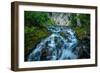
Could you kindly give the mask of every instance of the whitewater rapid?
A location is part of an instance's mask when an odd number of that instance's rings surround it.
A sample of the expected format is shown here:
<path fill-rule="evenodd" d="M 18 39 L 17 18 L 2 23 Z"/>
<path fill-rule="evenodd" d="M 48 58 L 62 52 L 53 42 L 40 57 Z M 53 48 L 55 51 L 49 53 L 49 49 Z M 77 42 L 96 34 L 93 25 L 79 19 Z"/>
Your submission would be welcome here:
<path fill-rule="evenodd" d="M 60 60 L 73 59 L 77 59 L 78 57 L 78 51 L 76 49 L 77 43 L 78 45 L 78 41 L 77 39 L 74 31 L 70 28 L 65 26 L 66 27 L 62 26 L 49 26 L 48 29 L 48 31 L 52 32 L 52 34 L 46 38 L 41 41 L 41 42 L 37 44 L 35 48 L 32 49 L 35 49 L 31 52 L 30 53 L 27 58 L 28 61 L 38 61 L 45 60 L 43 61 L 48 60 Z"/>

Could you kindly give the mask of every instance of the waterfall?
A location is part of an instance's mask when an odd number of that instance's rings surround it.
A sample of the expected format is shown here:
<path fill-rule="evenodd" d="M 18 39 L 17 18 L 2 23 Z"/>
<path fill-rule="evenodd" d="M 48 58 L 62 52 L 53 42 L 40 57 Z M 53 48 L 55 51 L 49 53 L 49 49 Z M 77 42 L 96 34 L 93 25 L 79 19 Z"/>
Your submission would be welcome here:
<path fill-rule="evenodd" d="M 73 50 L 75 50 L 76 45 L 77 47 L 78 42 L 77 37 L 76 39 L 75 33 L 71 28 L 63 26 L 49 26 L 48 29 L 48 31 L 51 31 L 52 33 L 51 35 L 44 39 L 38 44 L 37 45 L 34 49 L 29 55 L 28 57 L 28 61 L 34 61 L 49 60 L 60 60 L 73 59 L 77 59 L 78 57 L 78 51 L 74 51 L 74 53 Z"/>

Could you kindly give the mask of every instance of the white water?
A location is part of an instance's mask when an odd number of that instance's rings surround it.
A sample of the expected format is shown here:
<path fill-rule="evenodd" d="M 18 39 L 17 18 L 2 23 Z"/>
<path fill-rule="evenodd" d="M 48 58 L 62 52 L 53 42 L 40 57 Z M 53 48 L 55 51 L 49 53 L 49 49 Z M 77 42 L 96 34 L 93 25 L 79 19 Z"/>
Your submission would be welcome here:
<path fill-rule="evenodd" d="M 44 39 L 38 44 L 37 45 L 34 49 L 33 47 L 34 50 L 30 53 L 28 57 L 28 61 L 33 61 L 48 60 L 60 60 L 73 59 L 77 59 L 78 57 L 78 51 L 74 51 L 74 53 L 73 50 L 75 50 L 76 45 L 77 47 L 78 42 L 75 35 L 75 32 L 71 29 L 67 27 L 55 26 L 50 26 L 49 25 L 48 30 L 52 32 L 52 34 L 46 38 Z M 43 56 L 43 51 L 45 52 L 45 56 Z M 62 34 L 63 32 L 63 36 Z"/>

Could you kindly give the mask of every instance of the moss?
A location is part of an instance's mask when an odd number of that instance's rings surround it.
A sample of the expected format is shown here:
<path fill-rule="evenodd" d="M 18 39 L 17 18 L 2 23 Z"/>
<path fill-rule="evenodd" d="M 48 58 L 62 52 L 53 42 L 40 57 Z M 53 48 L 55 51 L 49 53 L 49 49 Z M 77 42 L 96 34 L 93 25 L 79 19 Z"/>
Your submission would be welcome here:
<path fill-rule="evenodd" d="M 25 45 L 25 53 L 26 55 L 29 51 L 30 50 L 31 50 L 33 46 L 37 44 L 37 42 L 39 42 L 46 37 L 50 35 L 50 32 L 47 32 L 49 31 L 45 28 L 33 27 L 25 27 L 25 43 L 24 41 Z"/>
<path fill-rule="evenodd" d="M 88 24 L 84 24 L 87 26 L 78 27 L 74 28 L 74 30 L 76 33 L 78 38 L 81 39 L 87 36 L 88 33 L 89 35 L 90 31 L 90 26 Z"/>

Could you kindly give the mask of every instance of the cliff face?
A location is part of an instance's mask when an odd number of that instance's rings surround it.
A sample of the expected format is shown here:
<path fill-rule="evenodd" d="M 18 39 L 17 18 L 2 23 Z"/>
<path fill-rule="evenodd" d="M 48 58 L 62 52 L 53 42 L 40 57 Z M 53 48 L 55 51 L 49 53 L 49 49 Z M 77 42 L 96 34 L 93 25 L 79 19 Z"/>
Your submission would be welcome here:
<path fill-rule="evenodd" d="M 51 13 L 49 16 L 51 19 L 52 20 L 54 21 L 56 25 L 65 26 L 69 26 L 70 20 L 69 21 L 70 15 L 70 13 Z"/>

